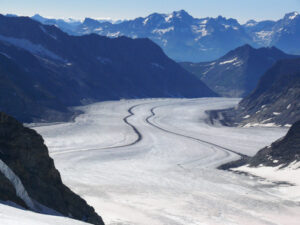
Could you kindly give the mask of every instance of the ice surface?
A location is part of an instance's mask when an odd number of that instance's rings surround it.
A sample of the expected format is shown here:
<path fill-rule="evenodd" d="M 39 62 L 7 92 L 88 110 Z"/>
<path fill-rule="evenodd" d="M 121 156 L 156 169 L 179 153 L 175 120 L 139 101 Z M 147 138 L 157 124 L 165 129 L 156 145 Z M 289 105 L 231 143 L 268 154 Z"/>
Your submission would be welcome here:
<path fill-rule="evenodd" d="M 69 123 L 41 126 L 34 128 L 43 136 L 57 167 L 61 173 L 63 182 L 89 202 L 103 218 L 107 225 L 135 225 L 215 225 L 219 224 L 232 225 L 258 224 L 287 225 L 298 224 L 300 218 L 299 211 L 299 203 L 295 200 L 286 197 L 285 193 L 281 191 L 280 185 L 270 185 L 259 179 L 244 175 L 215 169 L 218 165 L 239 158 L 238 154 L 253 155 L 260 149 L 286 134 L 288 128 L 276 127 L 244 127 L 234 128 L 210 125 L 206 123 L 207 117 L 205 111 L 211 109 L 218 109 L 236 106 L 240 99 L 214 98 L 203 98 L 201 99 L 147 99 L 97 103 L 82 108 L 85 113 L 79 116 L 74 123 Z M 286 190 L 300 186 L 290 186 Z"/>
<path fill-rule="evenodd" d="M 0 204 L 0 224 L 3 225 L 87 225 L 89 224 L 85 223 L 75 220 L 68 218 L 55 216 L 51 216 L 32 212 L 27 210 L 19 209 L 18 208 L 9 206 L 9 202 L 6 206 L 5 204 Z"/>
<path fill-rule="evenodd" d="M 281 168 L 281 166 L 275 167 L 249 167 L 248 165 L 244 166 L 234 169 L 235 171 L 239 171 L 249 173 L 259 177 L 267 179 L 270 182 L 285 182 L 289 184 L 288 186 L 284 185 L 279 188 L 279 191 L 283 192 L 285 197 L 296 201 L 300 201 L 300 162 L 293 161 L 290 165 L 286 166 L 288 167 Z M 275 160 L 272 162 L 277 163 L 278 161 L 279 160 Z"/>

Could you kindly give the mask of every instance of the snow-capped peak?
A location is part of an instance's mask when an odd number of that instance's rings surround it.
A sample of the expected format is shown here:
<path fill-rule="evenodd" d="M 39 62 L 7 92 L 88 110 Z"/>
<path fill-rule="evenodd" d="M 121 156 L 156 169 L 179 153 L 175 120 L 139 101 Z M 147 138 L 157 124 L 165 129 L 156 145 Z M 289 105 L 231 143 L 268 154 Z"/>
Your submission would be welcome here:
<path fill-rule="evenodd" d="M 293 20 L 299 16 L 299 13 L 297 12 L 294 12 L 286 14 L 285 18 L 290 19 L 288 20 Z"/>
<path fill-rule="evenodd" d="M 248 27 L 252 27 L 258 24 L 259 23 L 254 20 L 250 20 L 246 22 L 245 26 Z"/>
<path fill-rule="evenodd" d="M 175 18 L 180 19 L 191 18 L 192 16 L 188 14 L 185 10 L 181 10 L 179 11 L 175 11 L 169 14 L 166 14 L 165 17 L 165 21 L 169 23 L 169 22 L 173 21 L 171 20 Z"/>

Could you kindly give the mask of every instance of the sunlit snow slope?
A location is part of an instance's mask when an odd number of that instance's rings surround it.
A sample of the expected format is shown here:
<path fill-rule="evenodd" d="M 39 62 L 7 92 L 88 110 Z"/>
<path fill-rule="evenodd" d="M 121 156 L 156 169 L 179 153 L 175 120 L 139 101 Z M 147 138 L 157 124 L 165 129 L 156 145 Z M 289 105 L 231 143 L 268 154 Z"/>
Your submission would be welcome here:
<path fill-rule="evenodd" d="M 207 125 L 205 111 L 211 109 L 217 109 L 235 106 L 239 99 L 214 98 L 204 98 L 202 99 L 153 99 L 106 102 L 94 104 L 81 108 L 85 112 L 77 117 L 76 122 L 35 127 L 38 132 L 42 134 L 58 169 L 61 173 L 64 183 L 88 201 L 103 218 L 106 224 L 115 225 L 200 225 L 223 224 L 227 225 L 236 224 L 274 224 L 287 225 L 298 224 L 300 217 L 299 212 L 300 208 L 298 202 L 286 198 L 279 185 L 255 178 L 215 169 L 219 165 L 238 158 L 243 155 L 253 156 L 258 150 L 276 140 L 288 131 L 284 128 L 233 128 Z"/>

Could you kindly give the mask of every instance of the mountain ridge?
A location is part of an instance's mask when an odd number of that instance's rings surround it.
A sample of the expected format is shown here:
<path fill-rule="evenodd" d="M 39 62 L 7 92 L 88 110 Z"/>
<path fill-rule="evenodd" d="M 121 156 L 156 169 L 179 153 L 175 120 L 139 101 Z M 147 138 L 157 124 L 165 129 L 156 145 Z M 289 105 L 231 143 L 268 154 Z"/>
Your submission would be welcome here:
<path fill-rule="evenodd" d="M 211 122 L 217 119 L 218 120 L 225 125 L 232 126 L 243 126 L 247 127 L 256 126 L 284 126 L 289 127 L 300 119 L 300 107 L 299 103 L 300 95 L 300 58 L 294 59 L 286 59 L 280 60 L 269 69 L 260 79 L 255 89 L 247 96 L 239 102 L 238 106 L 233 109 L 218 110 L 210 112 Z"/>
<path fill-rule="evenodd" d="M 3 92 L 0 98 L 0 109 L 14 116 L 23 121 L 30 122 L 37 120 L 55 121 L 67 119 L 72 112 L 67 108 L 97 101 L 116 100 L 124 98 L 169 97 L 184 97 L 188 98 L 218 96 L 199 80 L 183 69 L 179 65 L 164 54 L 160 47 L 147 38 L 139 39 L 133 39 L 125 37 L 110 38 L 93 34 L 81 36 L 70 36 L 54 26 L 44 25 L 27 17 L 10 17 L 0 16 L 0 54 L 6 59 L 0 63 L 6 75 L 0 83 Z M 19 85 L 16 92 L 14 77 L 25 83 L 29 83 L 33 88 L 29 89 L 23 85 Z M 7 64 L 13 64 L 15 68 L 20 68 L 19 72 L 12 75 L 7 69 Z M 33 107 L 26 107 L 24 96 L 27 96 L 28 101 L 33 103 Z M 15 101 L 7 102 L 8 96 L 16 96 Z M 25 106 L 14 112 L 14 105 Z M 34 93 L 32 97 L 26 95 L 29 91 Z"/>
<path fill-rule="evenodd" d="M 299 56 L 289 55 L 274 47 L 269 47 L 267 48 L 263 47 L 256 49 L 247 44 L 232 50 L 220 58 L 214 61 L 199 63 L 189 63 L 191 62 L 180 63 L 185 69 L 194 74 L 214 91 L 225 97 L 245 97 L 255 88 L 261 76 L 277 61 L 281 59 L 295 58 Z"/>
<path fill-rule="evenodd" d="M 287 13 L 282 19 L 275 21 L 259 21 L 251 20 L 243 24 L 239 23 L 236 19 L 219 16 L 215 17 L 195 18 L 182 9 L 168 14 L 160 13 L 153 13 L 145 17 L 139 17 L 135 19 L 123 21 L 118 23 L 113 23 L 109 21 L 98 21 L 90 18 L 86 18 L 94 25 L 90 26 L 84 22 L 68 28 L 60 27 L 73 35 L 81 35 L 89 33 L 95 33 L 106 36 L 112 37 L 116 37 L 124 35 L 132 38 L 143 37 L 147 37 L 162 47 L 166 54 L 177 61 L 184 61 L 199 62 L 215 60 L 233 49 L 245 44 L 249 44 L 255 47 L 267 47 L 274 46 L 290 54 L 300 54 L 299 38 L 300 26 L 300 18 L 298 12 Z"/>

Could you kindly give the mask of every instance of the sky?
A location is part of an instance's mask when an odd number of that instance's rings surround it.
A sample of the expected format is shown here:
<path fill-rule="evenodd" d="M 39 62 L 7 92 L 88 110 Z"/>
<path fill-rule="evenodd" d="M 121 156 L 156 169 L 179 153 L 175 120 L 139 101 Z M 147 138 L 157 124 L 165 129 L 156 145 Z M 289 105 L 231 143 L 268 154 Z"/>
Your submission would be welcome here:
<path fill-rule="evenodd" d="M 119 19 L 132 19 L 138 17 L 144 17 L 154 12 L 163 13 L 168 13 L 179 10 L 184 9 L 193 16 L 198 18 L 207 17 L 216 17 L 220 15 L 230 18 L 238 19 L 242 24 L 250 19 L 261 20 L 271 19 L 275 20 L 283 17 L 285 13 L 296 11 L 300 12 L 300 0 L 0 0 L 0 14 L 15 14 L 25 16 L 31 16 L 37 13 L 45 17 L 54 18 L 69 18 L 82 19 L 86 17 L 95 18 L 108 18 L 116 20 Z"/>

